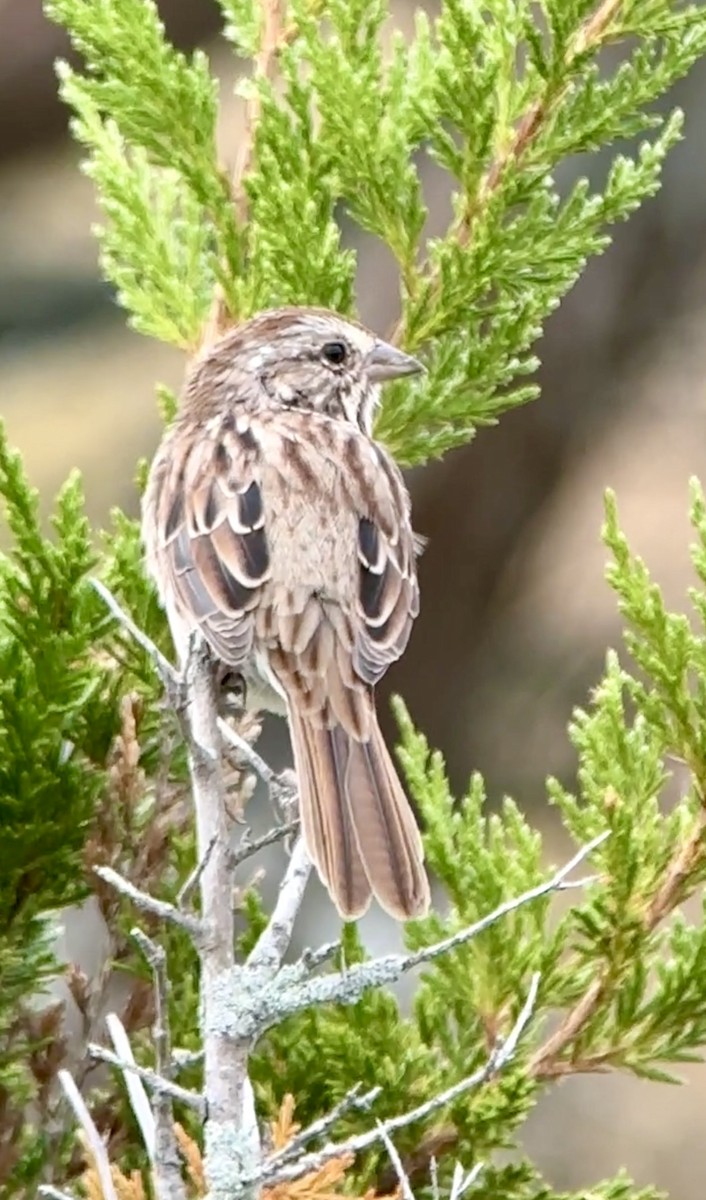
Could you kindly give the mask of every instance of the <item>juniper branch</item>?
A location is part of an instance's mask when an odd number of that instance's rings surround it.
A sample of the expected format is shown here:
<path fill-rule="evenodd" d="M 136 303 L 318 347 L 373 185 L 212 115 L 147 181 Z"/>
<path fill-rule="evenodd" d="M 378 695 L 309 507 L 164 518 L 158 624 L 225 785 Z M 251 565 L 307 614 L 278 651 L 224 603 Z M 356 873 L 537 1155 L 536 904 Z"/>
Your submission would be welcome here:
<path fill-rule="evenodd" d="M 610 1055 L 580 1055 L 576 1060 L 566 1061 L 562 1057 L 576 1040 L 609 995 L 615 985 L 607 965 L 563 1019 L 558 1028 L 537 1052 L 530 1063 L 530 1073 L 537 1079 L 547 1079 L 572 1074 L 605 1069 Z M 649 935 L 670 914 L 683 898 L 683 886 L 703 857 L 705 851 L 704 836 L 706 829 L 706 808 L 702 803 L 693 829 L 681 845 L 677 847 L 664 872 L 663 878 L 644 917 L 644 932 Z"/>
<path fill-rule="evenodd" d="M 296 1163 L 277 1167 L 270 1162 L 264 1165 L 261 1180 L 268 1183 L 281 1183 L 293 1181 L 312 1171 L 319 1170 L 325 1163 L 348 1154 L 358 1154 L 393 1132 L 427 1118 L 473 1088 L 481 1085 L 504 1068 L 514 1055 L 520 1038 L 531 1018 L 536 1001 L 539 984 L 539 974 L 534 974 L 526 999 L 515 1023 L 506 1040 L 494 1048 L 483 1067 L 471 1075 L 422 1104 L 404 1113 L 377 1124 L 375 1128 L 353 1136 L 343 1142 L 325 1145 L 321 1150 L 302 1156 Z"/>

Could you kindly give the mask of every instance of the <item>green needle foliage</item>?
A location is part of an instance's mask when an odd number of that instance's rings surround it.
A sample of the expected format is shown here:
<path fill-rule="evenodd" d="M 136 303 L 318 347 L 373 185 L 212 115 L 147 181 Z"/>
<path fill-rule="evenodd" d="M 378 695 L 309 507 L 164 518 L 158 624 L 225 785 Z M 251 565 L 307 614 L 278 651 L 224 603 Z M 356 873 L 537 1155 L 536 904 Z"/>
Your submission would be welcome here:
<path fill-rule="evenodd" d="M 216 156 L 217 87 L 204 54 L 184 55 L 169 46 L 153 0 L 45 0 L 48 17 L 65 27 L 81 59 L 80 69 L 59 63 L 59 82 L 104 215 L 99 237 L 102 268 L 135 330 L 192 351 L 202 342 L 206 321 L 237 321 L 268 305 L 305 302 L 355 312 L 355 255 L 341 243 L 341 216 L 386 246 L 400 274 L 396 341 L 425 358 L 426 376 L 389 394 L 377 430 L 404 464 L 439 456 L 536 394 L 534 348 L 545 321 L 593 255 L 607 248 L 611 229 L 657 190 L 664 157 L 681 133 L 681 113 L 659 115 L 652 105 L 706 51 L 706 9 L 667 0 L 446 0 L 434 20 L 419 12 L 411 41 L 389 32 L 385 0 L 293 0 L 285 7 L 248 0 L 221 0 L 225 36 L 254 70 L 240 87 L 249 113 L 237 179 L 231 180 Z M 369 992 L 356 1006 L 308 1010 L 269 1032 L 255 1050 L 251 1071 L 262 1119 L 272 1119 L 287 1092 L 294 1094 L 301 1123 L 317 1119 L 357 1084 L 383 1089 L 374 1113 L 380 1118 L 411 1109 L 484 1067 L 490 1046 L 513 1027 L 535 971 L 541 976 L 535 1012 L 510 1065 L 426 1120 L 398 1131 L 394 1140 L 420 1194 L 428 1194 L 431 1156 L 447 1188 L 455 1161 L 486 1164 L 470 1194 L 514 1200 L 560 1200 L 518 1148 L 520 1129 L 544 1088 L 567 1074 L 613 1068 L 667 1082 L 706 1045 L 706 921 L 688 923 L 674 912 L 706 879 L 706 501 L 693 484 L 694 618 L 669 612 L 645 565 L 631 554 L 608 496 L 604 537 L 612 559 L 608 577 L 627 624 L 625 661 L 610 651 L 602 680 L 568 729 L 579 762 L 575 795 L 550 779 L 547 792 L 577 846 L 609 832 L 590 862 L 595 878 L 567 904 L 539 897 L 424 969 L 409 1013 L 386 991 Z M 135 915 L 98 885 L 90 866 L 109 861 L 145 889 L 174 899 L 193 864 L 193 838 L 185 813 L 184 748 L 164 708 L 152 662 L 110 620 L 87 578 L 99 573 L 146 633 L 169 653 L 165 622 L 142 570 L 138 525 L 118 511 L 107 535 L 89 529 L 76 478 L 61 491 L 48 537 L 20 461 L 1 441 L 0 476 L 12 546 L 0 565 L 0 1193 L 14 1198 L 34 1196 L 39 1181 L 72 1187 L 71 1122 L 57 1100 L 56 1071 L 68 1059 L 60 1037 L 63 1009 L 31 1000 L 56 974 L 51 913 L 92 893 L 111 931 L 115 960 L 130 981 L 126 1021 L 139 1056 L 149 1062 L 149 979 L 126 939 Z M 488 816 L 483 779 L 475 776 L 464 798 L 451 795 L 443 766 L 399 702 L 400 760 L 425 826 L 429 865 L 448 896 L 448 907 L 405 929 L 413 950 L 456 932 L 547 879 L 543 842 L 511 799 Z M 198 1048 L 198 983 L 191 949 L 177 933 L 149 929 L 167 946 L 173 987 L 171 1020 L 175 1045 Z M 144 1154 L 119 1087 L 110 1082 L 98 1111 L 122 1170 L 145 1170 Z M 449 175 L 454 199 L 448 229 L 430 240 L 421 170 L 427 158 Z M 558 188 L 553 177 L 565 160 L 617 145 L 600 184 Z M 395 1186 L 383 1148 L 374 1147 L 358 1157 L 346 1180 L 348 1191 Z M 600 1200 L 652 1200 L 658 1193 L 620 1176 L 590 1186 Z M 103 994 L 73 974 L 69 988 L 90 1032 Z M 255 891 L 242 902 L 242 948 L 251 944 L 265 918 Z M 336 1135 L 367 1128 L 371 1117 L 349 1111 Z M 348 964 L 365 953 L 349 928 L 341 953 Z M 170 419 L 175 399 L 162 395 L 162 411 Z M 198 1140 L 193 1115 L 178 1114 Z"/>

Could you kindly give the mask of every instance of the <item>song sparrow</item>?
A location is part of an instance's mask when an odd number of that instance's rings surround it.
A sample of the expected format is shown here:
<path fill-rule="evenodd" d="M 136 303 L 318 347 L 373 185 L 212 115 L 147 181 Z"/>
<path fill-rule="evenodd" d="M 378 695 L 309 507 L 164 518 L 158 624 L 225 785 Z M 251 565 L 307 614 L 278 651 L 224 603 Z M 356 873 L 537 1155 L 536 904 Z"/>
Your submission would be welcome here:
<path fill-rule="evenodd" d="M 430 901 L 420 835 L 376 721 L 373 686 L 405 648 L 419 606 L 415 562 L 418 543 L 410 526 L 409 498 L 397 466 L 371 435 L 381 382 L 418 371 L 421 364 L 358 325 L 325 310 L 289 308 L 265 312 L 229 332 L 203 354 L 188 373 L 177 419 L 165 436 L 153 462 L 144 501 L 143 530 L 148 564 L 166 609 L 178 653 L 183 660 L 192 631 L 199 627 L 218 660 L 244 677 L 248 706 L 285 712 L 290 725 L 306 847 L 340 913 L 347 919 L 364 913 L 373 893 L 387 911 L 402 919 L 424 914 Z"/>

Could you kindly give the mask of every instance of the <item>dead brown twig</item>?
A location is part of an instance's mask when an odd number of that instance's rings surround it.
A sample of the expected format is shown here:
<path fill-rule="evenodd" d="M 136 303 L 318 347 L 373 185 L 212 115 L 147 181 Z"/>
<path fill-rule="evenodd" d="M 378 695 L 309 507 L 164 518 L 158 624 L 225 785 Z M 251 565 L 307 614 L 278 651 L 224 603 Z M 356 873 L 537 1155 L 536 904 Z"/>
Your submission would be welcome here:
<path fill-rule="evenodd" d="M 286 0 L 261 0 L 263 23 L 260 47 L 254 61 L 253 78 L 256 84 L 259 80 L 274 80 L 278 57 L 282 49 L 293 37 L 296 31 L 294 27 L 286 25 Z M 262 110 L 261 94 L 258 87 L 254 85 L 246 103 L 244 134 L 232 176 L 231 185 L 236 218 L 241 228 L 245 225 L 248 213 L 245 181 L 252 167 L 254 159 L 256 133 Z M 229 317 L 225 296 L 221 286 L 217 284 L 210 313 L 202 336 L 202 347 L 210 344 L 217 339 L 226 327 Z"/>

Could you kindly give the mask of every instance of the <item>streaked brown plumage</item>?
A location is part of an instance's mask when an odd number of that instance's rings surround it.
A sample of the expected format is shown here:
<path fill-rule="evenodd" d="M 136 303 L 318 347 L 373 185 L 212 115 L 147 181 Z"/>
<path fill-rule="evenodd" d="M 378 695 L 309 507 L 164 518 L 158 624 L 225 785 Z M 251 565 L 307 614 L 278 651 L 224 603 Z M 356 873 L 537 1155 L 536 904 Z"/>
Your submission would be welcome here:
<path fill-rule="evenodd" d="M 408 495 L 398 468 L 371 434 L 381 381 L 418 370 L 420 365 L 358 325 L 324 310 L 292 308 L 263 313 L 227 334 L 194 365 L 186 381 L 179 414 L 154 458 L 144 502 L 143 531 L 149 568 L 157 583 L 180 657 L 184 657 L 191 631 L 200 627 L 217 658 L 245 679 L 249 705 L 288 714 L 300 791 L 302 826 L 307 848 L 340 913 L 348 919 L 364 912 L 373 894 L 391 914 L 404 919 L 427 911 L 429 896 L 419 832 L 377 724 L 373 686 L 405 648 L 418 607 L 415 555 L 417 544 L 410 524 Z"/>

